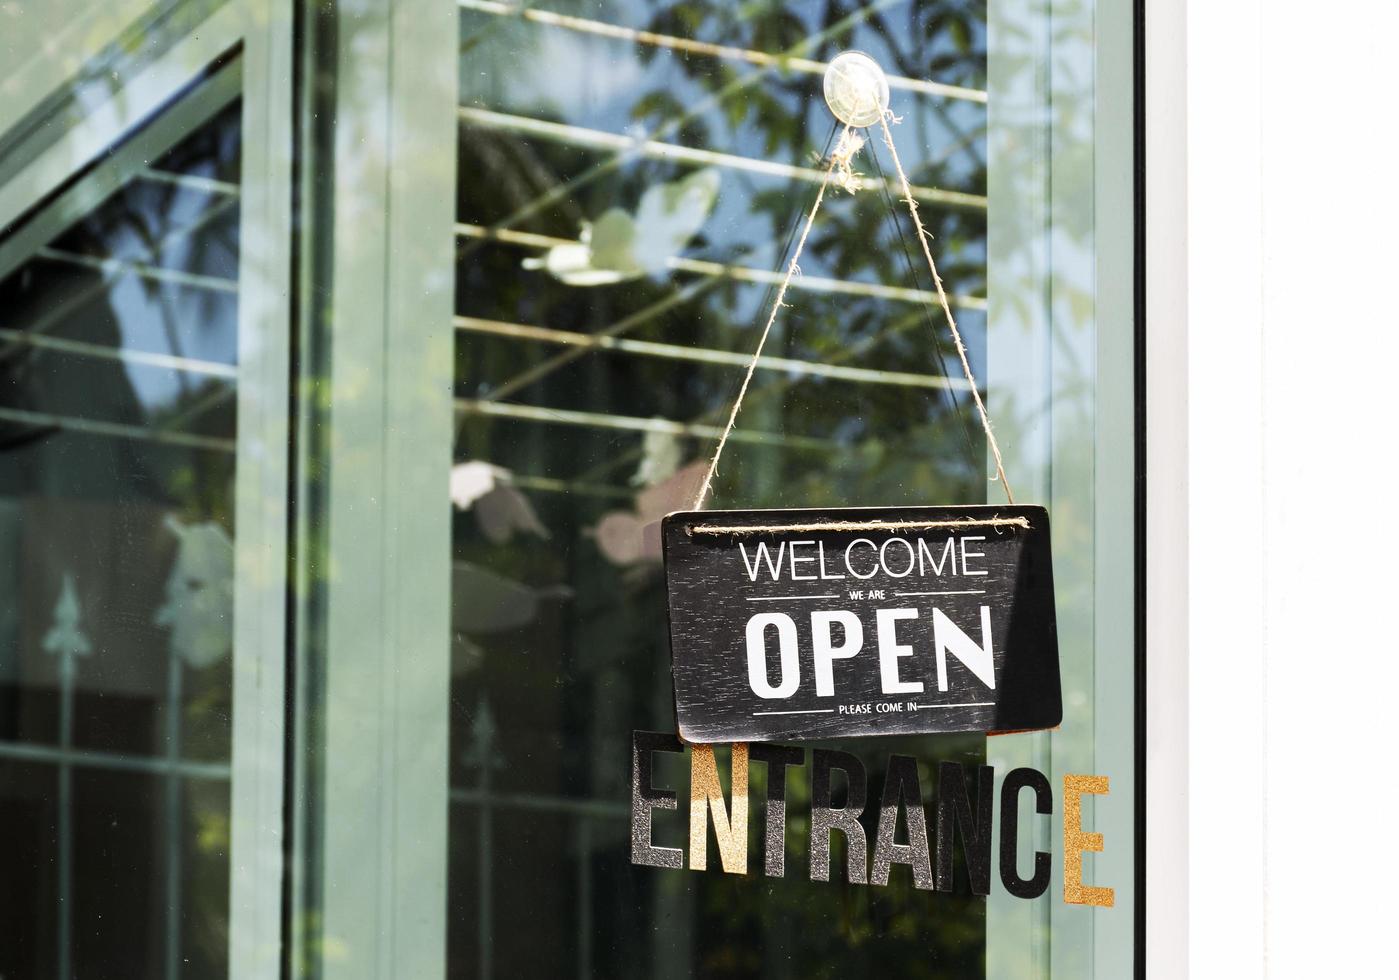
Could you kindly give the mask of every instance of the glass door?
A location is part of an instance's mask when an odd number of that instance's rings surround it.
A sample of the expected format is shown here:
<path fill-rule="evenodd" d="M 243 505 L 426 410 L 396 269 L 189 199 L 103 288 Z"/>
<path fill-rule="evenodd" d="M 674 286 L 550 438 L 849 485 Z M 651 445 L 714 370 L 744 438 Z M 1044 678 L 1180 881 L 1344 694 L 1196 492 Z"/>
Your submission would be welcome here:
<path fill-rule="evenodd" d="M 1010 2 L 517 5 L 461 0 L 453 517 L 452 716 L 448 954 L 450 975 L 1123 977 L 1133 968 L 1132 415 L 1130 265 L 1130 175 L 1130 105 L 1094 88 L 1095 71 L 1131 90 L 1128 4 L 1044 8 Z M 1036 899 L 971 895 L 959 852 L 953 893 L 924 892 L 897 871 L 886 888 L 846 884 L 839 855 L 830 882 L 808 881 L 807 780 L 788 777 L 785 875 L 770 878 L 754 867 L 763 822 L 751 815 L 749 875 L 700 872 L 630 865 L 628 755 L 633 730 L 675 731 L 657 519 L 690 507 L 829 159 L 838 128 L 821 95 L 826 63 L 847 48 L 868 52 L 889 74 L 894 137 L 983 393 L 989 400 L 1019 499 L 1051 508 L 1066 698 L 1065 724 L 1043 735 L 855 740 L 837 746 L 863 759 L 875 802 L 890 752 L 915 756 L 928 799 L 936 795 L 936 761 L 1039 767 L 1055 784 L 1051 813 L 1019 798 L 1021 871 L 1038 851 L 1055 854 L 1052 886 Z M 829 190 L 719 468 L 710 508 L 998 502 L 1003 499 L 972 402 L 877 126 L 870 128 L 847 186 Z M 1110 855 L 1083 855 L 1084 882 L 1116 886 L 1114 910 L 1066 903 L 1061 861 L 1065 775 L 1108 773 L 1111 794 L 1082 803 L 1083 827 L 1108 832 Z M 680 793 L 679 813 L 656 811 L 655 844 L 685 847 L 690 766 L 683 753 L 656 752 L 655 786 Z M 750 766 L 751 799 L 765 799 L 767 766 Z M 878 807 L 861 817 L 873 842 Z"/>
<path fill-rule="evenodd" d="M 131 15 L 57 92 L 24 93 L 34 108 L 0 137 L 0 830 L 7 843 L 0 974 L 18 976 L 785 977 L 867 975 L 1073 980 L 1130 976 L 1137 951 L 1136 736 L 1130 2 L 876 1 L 867 3 L 416 0 L 278 4 L 268 0 L 132 0 Z M 786 779 L 785 869 L 768 875 L 761 859 L 769 765 L 752 764 L 748 875 L 689 869 L 690 753 L 655 751 L 654 786 L 677 795 L 675 811 L 657 810 L 653 843 L 686 851 L 682 869 L 632 864 L 632 735 L 675 732 L 658 518 L 692 504 L 840 132 L 821 94 L 827 63 L 847 49 L 866 51 L 889 75 L 894 139 L 1019 498 L 1051 510 L 1065 718 L 1053 733 L 868 739 L 803 747 Z M 714 508 L 997 503 L 1004 494 L 878 126 L 825 197 L 728 443 L 708 504 Z M 963 847 L 956 849 L 951 891 L 927 890 L 901 867 L 881 886 L 847 881 L 868 860 L 836 834 L 828 880 L 812 880 L 810 764 L 816 749 L 848 751 L 868 775 L 861 829 L 873 845 L 889 755 L 913 756 L 931 821 L 941 761 L 996 769 L 1034 768 L 1049 776 L 1052 806 L 1012 794 L 1021 831 L 993 858 L 1027 871 L 1051 854 L 1050 884 L 1036 897 L 973 893 Z M 1112 889 L 1113 905 L 1083 905 L 1066 868 L 1069 814 L 1105 847 L 1076 849 L 1084 886 Z M 1073 776 L 1105 777 L 1104 793 L 1065 794 Z M 857 800 L 837 778 L 834 804 Z"/>

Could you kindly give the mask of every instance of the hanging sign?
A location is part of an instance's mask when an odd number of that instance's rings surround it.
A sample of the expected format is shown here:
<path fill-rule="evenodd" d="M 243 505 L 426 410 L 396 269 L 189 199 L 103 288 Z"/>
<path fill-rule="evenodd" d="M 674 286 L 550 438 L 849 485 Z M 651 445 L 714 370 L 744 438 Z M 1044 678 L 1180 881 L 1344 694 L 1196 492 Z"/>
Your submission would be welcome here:
<path fill-rule="evenodd" d="M 1062 716 L 1048 514 L 1041 506 L 993 506 L 682 512 L 666 516 L 662 528 L 677 716 L 680 734 L 687 742 L 706 743 L 915 733 L 1016 731 L 1055 727 Z"/>

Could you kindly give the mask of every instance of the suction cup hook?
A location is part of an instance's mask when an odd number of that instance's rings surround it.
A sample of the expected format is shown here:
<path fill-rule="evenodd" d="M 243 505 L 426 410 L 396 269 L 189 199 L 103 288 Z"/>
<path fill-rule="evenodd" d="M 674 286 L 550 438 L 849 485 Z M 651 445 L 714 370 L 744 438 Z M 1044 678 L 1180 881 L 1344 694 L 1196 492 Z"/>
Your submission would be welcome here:
<path fill-rule="evenodd" d="M 824 76 L 824 96 L 829 108 L 839 120 L 849 126 L 863 128 L 876 124 L 888 109 L 890 93 L 887 79 L 881 67 L 869 56 L 859 51 L 848 51 L 840 54 L 829 63 Z"/>

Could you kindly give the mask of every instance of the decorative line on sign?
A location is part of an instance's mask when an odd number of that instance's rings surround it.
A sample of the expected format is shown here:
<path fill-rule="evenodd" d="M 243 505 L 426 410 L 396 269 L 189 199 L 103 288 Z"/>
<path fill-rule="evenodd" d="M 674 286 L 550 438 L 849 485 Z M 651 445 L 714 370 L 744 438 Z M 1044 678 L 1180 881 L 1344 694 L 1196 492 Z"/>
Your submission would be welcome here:
<path fill-rule="evenodd" d="M 996 702 L 971 702 L 967 703 L 921 704 L 923 705 L 916 704 L 912 705 L 913 710 L 917 710 L 941 708 L 954 708 L 988 706 L 995 706 Z"/>
<path fill-rule="evenodd" d="M 956 529 L 985 526 L 996 527 L 1013 527 L 1029 530 L 1031 526 L 1027 517 L 994 517 L 990 518 L 963 518 L 938 520 L 866 521 L 835 521 L 791 524 L 745 525 L 695 524 L 687 528 L 688 533 L 708 535 L 748 535 L 764 533 L 817 531 L 862 531 Z"/>
<path fill-rule="evenodd" d="M 747 597 L 747 601 L 751 602 L 756 601 L 780 601 L 814 599 L 824 599 L 839 598 L 839 594 L 821 594 L 819 595 L 793 595 Z"/>

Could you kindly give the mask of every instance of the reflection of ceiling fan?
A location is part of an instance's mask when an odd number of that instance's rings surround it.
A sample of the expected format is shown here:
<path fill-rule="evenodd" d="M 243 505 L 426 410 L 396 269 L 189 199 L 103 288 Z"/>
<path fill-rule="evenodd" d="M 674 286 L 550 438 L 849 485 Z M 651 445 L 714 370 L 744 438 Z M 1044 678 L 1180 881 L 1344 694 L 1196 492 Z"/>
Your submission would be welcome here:
<path fill-rule="evenodd" d="M 534 621 L 538 614 L 541 603 L 547 600 L 567 600 L 573 597 L 573 590 L 561 584 L 536 588 L 499 575 L 484 568 L 467 562 L 454 562 L 452 569 L 452 629 L 475 635 L 501 633 L 521 628 Z"/>
<path fill-rule="evenodd" d="M 455 465 L 451 471 L 449 492 L 452 502 L 459 510 L 472 510 L 482 533 L 494 544 L 504 544 L 519 530 L 547 539 L 549 534 L 526 497 L 511 484 L 510 470 L 483 461 L 475 460 Z"/>
<path fill-rule="evenodd" d="M 634 511 L 617 510 L 604 515 L 593 531 L 599 549 L 611 564 L 625 567 L 650 563 L 658 566 L 661 560 L 661 542 L 658 523 L 666 514 L 683 508 L 693 499 L 702 481 L 707 465 L 704 461 L 695 461 L 677 470 L 668 477 L 639 491 L 636 496 Z"/>
<path fill-rule="evenodd" d="M 666 270 L 668 261 L 679 254 L 701 228 L 714 207 L 720 184 L 719 172 L 711 167 L 677 181 L 647 188 L 634 215 L 621 208 L 611 208 L 594 222 L 582 224 L 579 242 L 554 246 L 542 257 L 523 260 L 525 269 L 544 269 L 567 285 L 583 287 L 606 285 L 647 275 L 658 275 Z"/>

